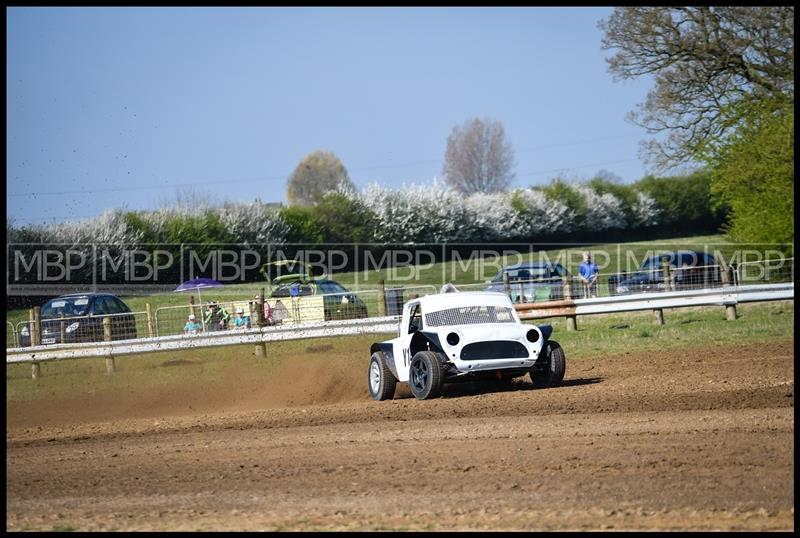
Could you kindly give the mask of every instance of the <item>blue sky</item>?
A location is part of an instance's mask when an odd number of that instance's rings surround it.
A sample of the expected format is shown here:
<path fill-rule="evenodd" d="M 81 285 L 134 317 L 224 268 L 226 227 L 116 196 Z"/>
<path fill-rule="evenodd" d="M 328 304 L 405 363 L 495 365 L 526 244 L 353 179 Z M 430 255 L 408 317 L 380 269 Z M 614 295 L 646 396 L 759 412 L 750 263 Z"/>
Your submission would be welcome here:
<path fill-rule="evenodd" d="M 20 224 L 94 216 L 109 208 L 148 209 L 175 198 L 179 186 L 217 199 L 285 201 L 286 181 L 302 157 L 317 149 L 331 150 L 342 160 L 358 189 L 375 182 L 394 187 L 412 183 L 430 183 L 441 171 L 447 136 L 453 127 L 474 116 L 501 120 L 516 153 L 515 186 L 541 185 L 557 175 L 583 180 L 604 169 L 631 183 L 649 171 L 638 157 L 638 142 L 646 137 L 644 130 L 625 121 L 626 114 L 644 100 L 652 80 L 614 82 L 608 71 L 597 22 L 611 13 L 611 8 L 568 8 L 7 8 L 7 215 Z"/>

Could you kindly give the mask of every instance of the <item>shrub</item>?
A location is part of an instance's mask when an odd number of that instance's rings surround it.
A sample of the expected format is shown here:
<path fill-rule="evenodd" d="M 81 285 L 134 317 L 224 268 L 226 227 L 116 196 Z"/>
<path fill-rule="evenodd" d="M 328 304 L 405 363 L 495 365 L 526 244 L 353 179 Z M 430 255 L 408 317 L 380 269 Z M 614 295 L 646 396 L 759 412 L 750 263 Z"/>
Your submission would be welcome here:
<path fill-rule="evenodd" d="M 324 237 L 322 224 L 317 220 L 315 210 L 309 207 L 296 205 L 283 208 L 280 213 L 281 219 L 287 224 L 286 243 L 321 243 Z"/>
<path fill-rule="evenodd" d="M 326 194 L 315 208 L 314 217 L 321 225 L 323 241 L 329 243 L 371 242 L 376 220 L 376 214 L 357 196 L 349 196 L 343 192 Z"/>

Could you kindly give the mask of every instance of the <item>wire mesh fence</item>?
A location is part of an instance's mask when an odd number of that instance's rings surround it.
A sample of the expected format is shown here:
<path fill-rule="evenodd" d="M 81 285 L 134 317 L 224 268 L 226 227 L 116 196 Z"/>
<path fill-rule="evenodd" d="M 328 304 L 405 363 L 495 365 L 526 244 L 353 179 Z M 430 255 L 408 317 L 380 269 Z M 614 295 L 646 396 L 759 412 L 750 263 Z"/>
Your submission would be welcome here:
<path fill-rule="evenodd" d="M 744 285 L 793 282 L 794 278 L 793 265 L 793 258 L 784 259 L 768 260 L 749 262 L 743 262 L 736 267 L 735 276 L 737 285 Z"/>
<path fill-rule="evenodd" d="M 16 347 L 24 347 L 39 345 L 97 342 L 108 340 L 129 340 L 148 336 L 147 312 L 129 312 L 125 313 L 98 315 L 45 317 L 37 321 L 23 321 L 12 327 L 16 337 Z"/>
<path fill-rule="evenodd" d="M 7 321 L 7 348 L 19 347 L 18 340 L 18 335 L 16 327 L 11 321 Z"/>
<path fill-rule="evenodd" d="M 672 264 L 619 273 L 600 273 L 592 283 L 586 283 L 578 275 L 552 276 L 545 278 L 509 278 L 507 283 L 497 280 L 456 286 L 459 291 L 490 291 L 507 293 L 514 303 L 523 303 L 601 297 L 647 292 L 653 293 L 697 289 L 710 289 L 727 286 L 794 282 L 793 258 L 746 262 L 736 265 L 676 266 Z M 15 324 L 7 320 L 7 348 L 54 344 L 104 341 L 109 333 L 112 340 L 201 333 L 225 330 L 240 330 L 257 326 L 259 297 L 247 296 L 219 303 L 162 307 L 157 309 L 149 317 L 147 312 L 133 312 L 99 315 L 70 315 L 65 311 L 51 317 L 45 316 L 37 322 L 23 321 Z M 399 316 L 406 302 L 417 297 L 438 293 L 441 288 L 433 285 L 403 286 L 390 284 L 382 288 L 319 294 L 302 294 L 266 297 L 262 313 L 265 326 L 300 324 L 383 316 Z"/>
<path fill-rule="evenodd" d="M 7 348 L 66 343 L 97 342 L 105 340 L 108 332 L 112 340 L 161 336 L 198 334 L 216 331 L 239 330 L 255 327 L 258 323 L 259 296 L 248 296 L 225 301 L 156 308 L 150 317 L 146 311 L 104 315 L 90 315 L 70 316 L 60 312 L 58 316 L 45 316 L 38 321 L 7 322 Z M 264 300 L 263 313 L 264 325 L 269 326 L 301 324 L 382 316 L 399 315 L 405 302 L 413 298 L 438 292 L 437 287 L 430 285 L 414 286 L 388 286 L 383 290 L 373 289 L 349 292 L 308 295 L 269 296 Z"/>
<path fill-rule="evenodd" d="M 563 277 L 530 279 L 509 278 L 507 283 L 499 280 L 456 286 L 459 291 L 489 291 L 507 293 L 514 303 L 526 303 L 570 299 L 579 299 L 645 293 L 719 288 L 728 286 L 767 283 L 793 282 L 793 258 L 785 259 L 756 261 L 726 266 L 720 264 L 692 266 L 687 265 L 677 266 L 669 264 L 627 272 L 611 273 L 598 273 L 594 280 L 586 280 L 577 275 L 568 275 Z"/>
<path fill-rule="evenodd" d="M 509 279 L 508 284 L 496 281 L 455 286 L 460 291 L 482 291 L 507 293 L 513 303 L 524 303 L 561 300 L 578 298 L 582 297 L 583 287 L 581 283 L 574 278 L 567 277 L 563 278 L 521 279 Z"/>
<path fill-rule="evenodd" d="M 623 295 L 636 293 L 676 291 L 696 289 L 712 289 L 735 284 L 733 268 L 720 265 L 709 265 L 693 266 L 683 265 L 679 267 L 671 264 L 666 264 L 661 266 L 643 268 L 635 271 L 618 273 L 609 275 L 601 275 L 598 280 L 600 289 L 604 281 L 608 295 Z"/>
<path fill-rule="evenodd" d="M 264 326 L 282 326 L 383 316 L 399 315 L 405 302 L 412 298 L 437 292 L 437 287 L 430 285 L 407 287 L 386 287 L 382 294 L 378 289 L 335 293 L 279 296 L 266 297 L 262 313 Z M 194 305 L 162 307 L 155 310 L 155 327 L 158 336 L 186 334 L 196 334 L 216 331 L 239 330 L 258 326 L 259 296 L 244 299 Z"/>
<path fill-rule="evenodd" d="M 237 301 L 211 302 L 200 305 L 186 305 L 157 308 L 154 314 L 155 336 L 188 335 L 229 330 L 244 330 L 257 325 L 257 304 L 254 299 Z"/>

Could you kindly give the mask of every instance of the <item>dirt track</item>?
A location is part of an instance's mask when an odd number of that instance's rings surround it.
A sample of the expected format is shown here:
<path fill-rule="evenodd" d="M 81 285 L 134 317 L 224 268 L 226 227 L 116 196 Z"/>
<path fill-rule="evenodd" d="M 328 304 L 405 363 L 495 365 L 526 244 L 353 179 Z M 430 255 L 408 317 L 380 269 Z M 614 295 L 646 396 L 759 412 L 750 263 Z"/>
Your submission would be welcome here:
<path fill-rule="evenodd" d="M 234 373 L 214 387 L 190 387 L 168 394 L 120 393 L 113 403 L 80 397 L 34 405 L 7 402 L 7 529 L 153 530 L 466 529 L 719 529 L 794 530 L 794 361 L 793 339 L 757 345 L 735 345 L 657 354 L 610 356 L 569 362 L 564 387 L 534 391 L 527 382 L 515 382 L 509 389 L 452 385 L 441 399 L 419 402 L 404 389 L 394 401 L 372 402 L 366 394 L 366 366 L 341 368 L 320 377 L 321 365 L 283 364 L 266 386 L 254 387 Z M 210 413 L 224 401 L 225 411 Z"/>

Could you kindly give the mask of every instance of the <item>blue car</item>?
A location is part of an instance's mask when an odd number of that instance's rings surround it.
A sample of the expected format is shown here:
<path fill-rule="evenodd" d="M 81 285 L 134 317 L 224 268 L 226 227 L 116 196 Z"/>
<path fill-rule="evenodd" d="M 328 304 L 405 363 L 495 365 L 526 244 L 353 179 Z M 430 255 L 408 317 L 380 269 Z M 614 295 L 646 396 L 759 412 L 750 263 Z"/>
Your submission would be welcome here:
<path fill-rule="evenodd" d="M 670 270 L 670 289 L 676 290 L 697 289 L 719 286 L 721 279 L 720 267 L 712 255 L 704 252 L 694 251 L 672 251 L 657 254 L 644 259 L 639 268 L 634 272 L 617 275 L 611 275 L 608 282 L 610 293 L 614 295 L 623 295 L 637 293 L 665 291 L 667 287 L 664 276 L 663 265 L 663 259 L 667 257 Z"/>
<path fill-rule="evenodd" d="M 510 287 L 510 297 L 512 302 L 519 303 L 559 300 L 564 299 L 563 281 L 564 277 L 571 277 L 569 271 L 559 263 L 541 262 L 532 262 L 503 267 L 498 273 L 488 284 L 486 291 L 504 292 L 504 274 L 508 274 Z"/>
<path fill-rule="evenodd" d="M 40 309 L 41 329 L 41 345 L 68 343 L 98 342 L 105 340 L 103 321 L 106 317 L 110 319 L 112 340 L 124 340 L 137 338 L 136 320 L 130 308 L 119 298 L 114 295 L 105 293 L 78 293 L 59 296 L 48 301 Z M 29 328 L 27 324 L 21 329 L 19 341 L 22 347 L 30 346 L 32 342 Z"/>

